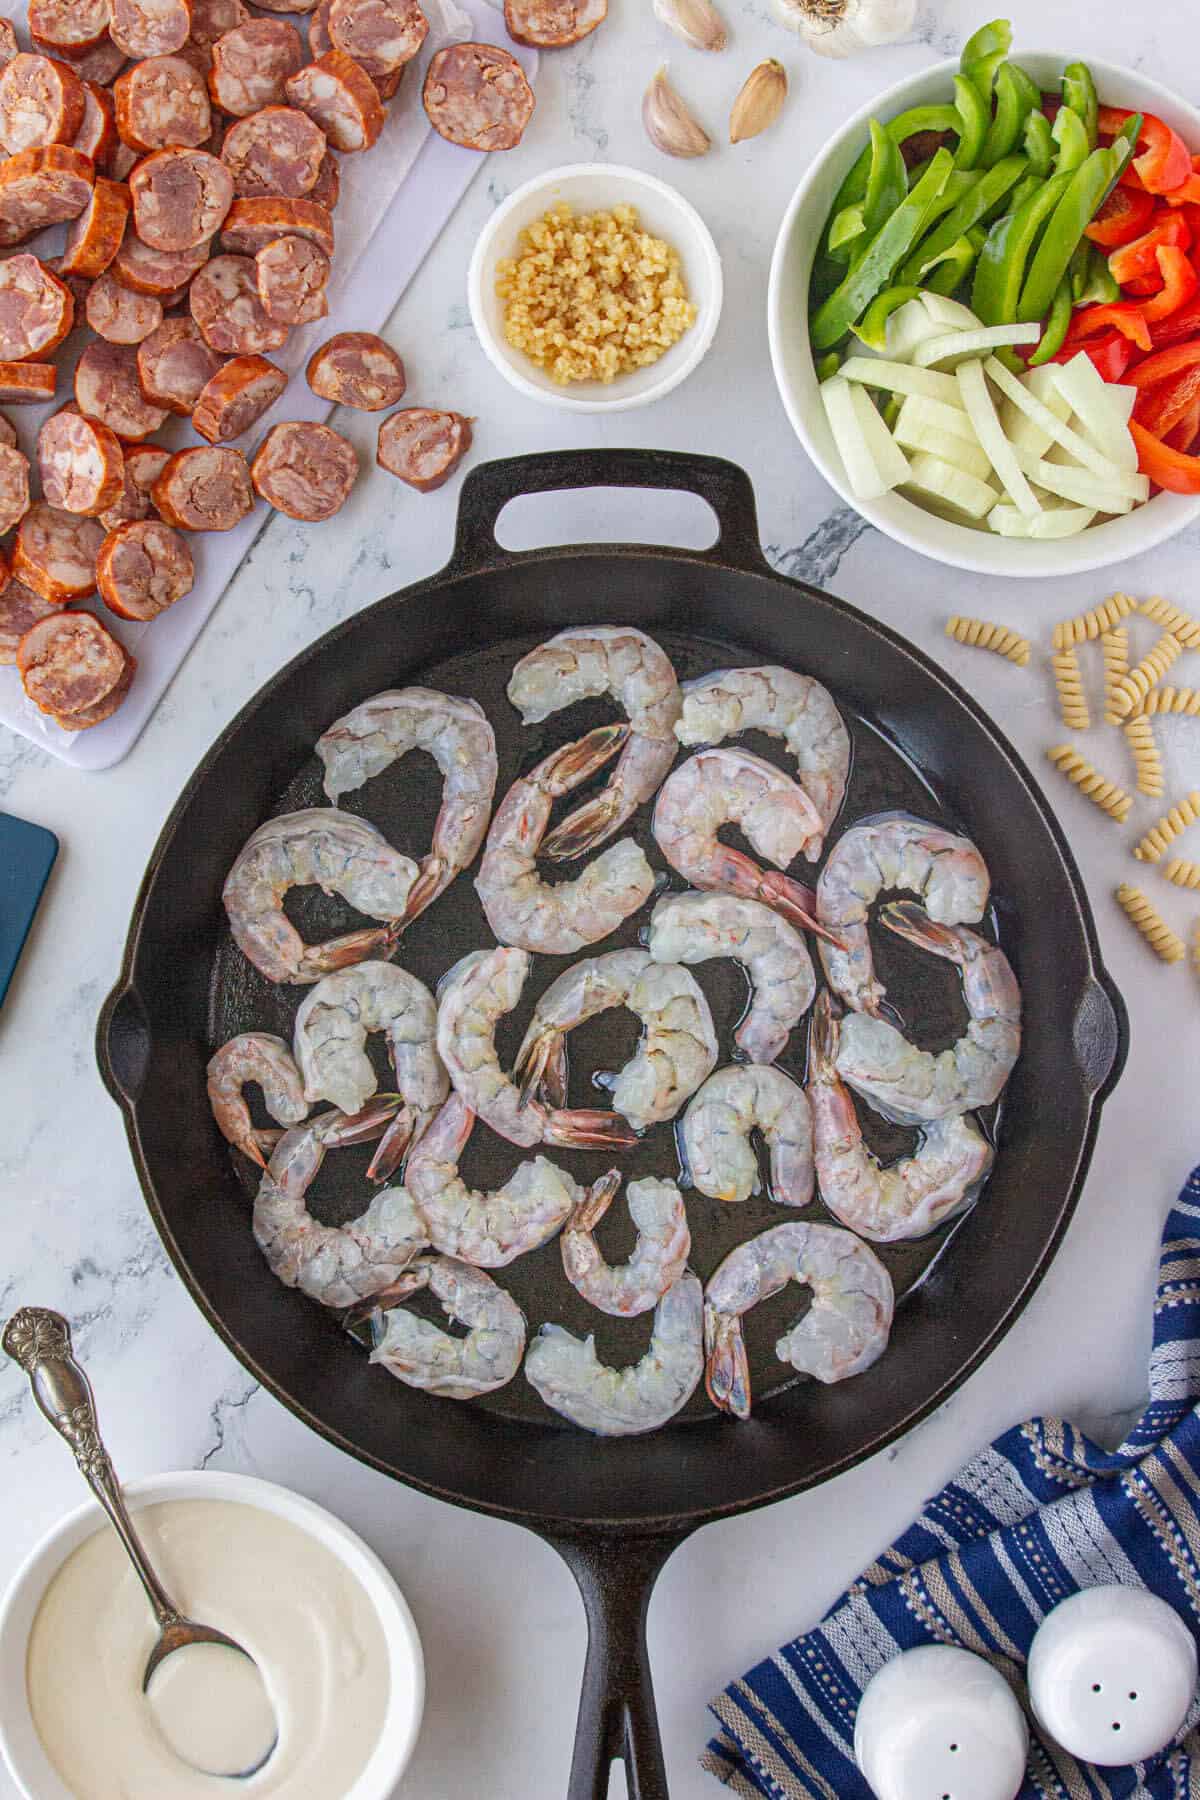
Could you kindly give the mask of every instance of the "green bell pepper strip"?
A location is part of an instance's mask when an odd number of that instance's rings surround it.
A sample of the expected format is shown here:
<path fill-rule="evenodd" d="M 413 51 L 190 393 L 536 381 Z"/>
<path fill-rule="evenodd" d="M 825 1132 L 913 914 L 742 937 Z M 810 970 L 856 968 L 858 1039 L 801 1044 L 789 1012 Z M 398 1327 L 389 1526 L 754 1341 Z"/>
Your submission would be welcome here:
<path fill-rule="evenodd" d="M 888 218 L 834 293 L 822 304 L 811 320 L 811 339 L 816 350 L 823 351 L 836 345 L 879 292 L 887 285 L 896 267 L 906 257 L 923 225 L 929 203 L 940 194 L 953 168 L 953 158 L 944 147 L 936 153 L 925 176 Z"/>
<path fill-rule="evenodd" d="M 1090 152 L 1086 127 L 1080 116 L 1070 106 L 1064 105 L 1058 109 L 1052 128 L 1052 137 L 1058 147 L 1054 168 L 1056 174 L 1072 171 L 1081 166 Z"/>
<path fill-rule="evenodd" d="M 923 131 L 959 133 L 960 121 L 956 107 L 948 104 L 933 104 L 907 109 L 883 128 L 898 148 L 911 136 Z M 845 207 L 865 200 L 873 161 L 873 146 L 869 141 L 848 172 L 834 198 L 829 215 L 829 222 Z"/>
<path fill-rule="evenodd" d="M 1005 197 L 1025 172 L 1027 165 L 1023 156 L 1010 156 L 985 172 L 968 174 L 968 187 L 932 231 L 918 245 L 900 270 L 901 282 L 919 282 L 923 274 L 970 229 L 984 219 Z"/>
<path fill-rule="evenodd" d="M 995 88 L 995 113 L 990 125 L 981 156 L 982 166 L 989 168 L 1012 153 L 1021 139 L 1028 118 L 1035 107 L 1040 108 L 1040 93 L 1022 69 L 1010 63 L 1003 63 L 998 71 Z"/>
<path fill-rule="evenodd" d="M 908 190 L 907 172 L 900 147 L 876 120 L 870 120 L 870 129 L 872 159 L 863 206 L 865 230 L 873 236 L 905 197 Z"/>
<path fill-rule="evenodd" d="M 1026 365 L 1011 347 L 1003 346 L 996 348 L 993 353 L 1006 369 L 1015 376 L 1020 377 L 1026 373 Z"/>
<path fill-rule="evenodd" d="M 920 298 L 921 289 L 914 285 L 899 285 L 886 290 L 875 298 L 868 308 L 861 323 L 851 327 L 853 335 L 865 345 L 878 352 L 887 353 L 887 325 L 892 313 L 911 300 Z"/>
<path fill-rule="evenodd" d="M 970 170 L 976 167 L 980 160 L 991 122 L 988 104 L 974 84 L 961 75 L 954 78 L 955 108 L 958 118 L 959 143 L 954 159 L 955 167 L 961 170 Z"/>
<path fill-rule="evenodd" d="M 831 221 L 828 234 L 827 254 L 838 261 L 844 263 L 849 261 L 855 244 L 862 240 L 866 231 L 865 212 L 865 201 L 841 209 Z"/>
<path fill-rule="evenodd" d="M 1098 126 L 1099 102 L 1095 83 L 1090 70 L 1084 62 L 1073 62 L 1064 69 L 1062 81 L 1062 101 L 1079 116 L 1085 127 L 1090 151 L 1098 146 Z"/>
<path fill-rule="evenodd" d="M 1039 343 L 1028 360 L 1028 367 L 1038 366 L 1051 360 L 1061 348 L 1066 338 L 1074 308 L 1069 278 L 1064 275 L 1055 292 L 1048 317 Z"/>
<path fill-rule="evenodd" d="M 1055 148 L 1050 122 L 1040 108 L 1031 112 L 1025 122 L 1023 148 L 1029 163 L 1031 173 L 1044 179 L 1050 175 L 1054 160 Z"/>
<path fill-rule="evenodd" d="M 817 360 L 815 364 L 815 370 L 818 383 L 822 383 L 829 379 L 839 371 L 841 364 L 841 358 L 837 352 L 831 351 Z"/>
<path fill-rule="evenodd" d="M 887 398 L 882 410 L 882 418 L 889 431 L 894 431 L 895 427 L 898 422 L 903 402 L 901 396 L 892 393 Z"/>
<path fill-rule="evenodd" d="M 954 294 L 967 278 L 977 259 L 978 251 L 969 234 L 964 234 L 940 256 L 935 266 L 930 269 L 923 280 L 926 290 L 947 296 Z"/>
<path fill-rule="evenodd" d="M 1094 150 L 1070 177 L 1068 187 L 1055 208 L 1035 253 L 1023 286 L 1016 314 L 1017 321 L 1027 322 L 1043 319 L 1055 303 L 1059 286 L 1067 272 L 1071 256 L 1085 229 L 1106 196 L 1119 170 L 1123 152 L 1114 147 Z"/>
<path fill-rule="evenodd" d="M 1085 238 L 1081 240 L 1072 256 L 1069 271 L 1073 304 L 1077 306 L 1112 303 L 1119 299 L 1120 289 L 1109 268 L 1107 259 L 1098 247 Z"/>
<path fill-rule="evenodd" d="M 988 326 L 1015 323 L 1027 263 L 1040 232 L 1069 186 L 1072 176 L 1063 174 L 1041 183 L 1023 203 L 993 225 L 976 267 L 970 306 Z"/>
<path fill-rule="evenodd" d="M 1007 59 L 1012 43 L 1012 31 L 1010 21 L 999 19 L 983 25 L 968 39 L 962 50 L 960 61 L 960 71 L 976 88 L 984 102 L 990 106 L 993 84 L 1000 65 Z"/>

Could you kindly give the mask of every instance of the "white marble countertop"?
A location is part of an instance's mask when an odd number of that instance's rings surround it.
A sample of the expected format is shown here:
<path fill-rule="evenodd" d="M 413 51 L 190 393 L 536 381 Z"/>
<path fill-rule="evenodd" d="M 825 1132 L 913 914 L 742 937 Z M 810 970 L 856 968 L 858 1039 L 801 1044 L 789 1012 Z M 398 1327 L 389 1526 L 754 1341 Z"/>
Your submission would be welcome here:
<path fill-rule="evenodd" d="M 278 517 L 264 533 L 130 759 L 106 775 L 84 777 L 0 732 L 0 806 L 55 830 L 63 851 L 0 1023 L 0 1316 L 31 1300 L 63 1309 L 98 1387 L 111 1448 L 125 1475 L 198 1465 L 255 1472 L 331 1506 L 385 1557 L 413 1606 L 428 1656 L 429 1701 L 422 1739 L 402 1794 L 412 1800 L 551 1800 L 565 1790 L 586 1632 L 571 1576 L 552 1551 L 521 1530 L 446 1508 L 363 1468 L 315 1437 L 251 1381 L 209 1331 L 170 1268 L 140 1199 L 117 1111 L 100 1086 L 91 1051 L 96 1012 L 114 977 L 140 873 L 168 807 L 215 733 L 294 651 L 370 600 L 437 569 L 448 555 L 459 483 L 424 498 L 373 473 L 332 525 L 305 528 Z M 771 243 L 795 178 L 846 114 L 903 75 L 957 48 L 988 10 L 961 0 L 924 6 L 919 41 L 835 65 L 817 59 L 768 18 L 765 0 L 723 0 L 733 44 L 719 59 L 688 52 L 653 22 L 647 0 L 613 0 L 609 23 L 577 49 L 544 58 L 536 119 L 518 151 L 491 159 L 398 309 L 390 333 L 409 366 L 411 399 L 478 414 L 475 460 L 538 448 L 629 445 L 714 450 L 744 465 L 756 484 L 763 541 L 773 562 L 880 615 L 961 677 L 1035 766 L 1058 737 L 1044 662 L 1024 671 L 946 642 L 940 628 L 950 610 L 1007 620 L 1048 645 L 1050 623 L 1123 587 L 1197 606 L 1197 529 L 1112 575 L 1027 585 L 956 575 L 890 544 L 839 505 L 791 437 L 765 353 L 765 290 Z M 651 1651 L 674 1800 L 707 1800 L 717 1789 L 695 1762 L 710 1726 L 704 1703 L 718 1687 L 815 1617 L 959 1463 L 999 1429 L 1036 1410 L 1059 1411 L 1108 1436 L 1141 1403 L 1159 1222 L 1200 1149 L 1193 1113 L 1200 1021 L 1195 971 L 1157 965 L 1118 914 L 1110 891 L 1131 873 L 1132 828 L 1113 828 L 1048 769 L 1046 783 L 1092 888 L 1107 963 L 1130 1003 L 1134 1044 L 1127 1074 L 1106 1110 L 1084 1199 L 1051 1272 L 1012 1334 L 946 1407 L 893 1450 L 807 1496 L 699 1532 L 668 1563 L 650 1612 Z M 473 240 L 495 203 L 537 170 L 580 159 L 630 161 L 675 181 L 710 222 L 725 262 L 726 307 L 714 349 L 693 379 L 658 406 L 602 421 L 562 414 L 519 399 L 485 361 L 468 324 L 463 278 Z M 1017 45 L 1125 61 L 1200 97 L 1200 43 L 1193 0 L 1162 0 L 1132 20 L 1119 0 L 1011 0 Z M 0 1369 L 0 1586 L 36 1538 L 81 1496 L 76 1472 L 11 1366 Z M 749 68 L 767 54 L 784 60 L 792 83 L 786 114 L 770 135 L 693 163 L 670 163 L 648 147 L 638 122 L 640 90 L 662 58 L 719 140 L 727 105 Z M 659 542 L 696 528 L 694 510 L 666 495 L 527 502 L 520 542 L 636 538 Z M 1198 726 L 1180 721 L 1171 737 L 1172 792 L 1185 783 L 1186 739 Z M 1162 886 L 1175 927 L 1189 932 L 1200 904 Z M 369 456 L 374 426 L 361 415 L 340 421 Z M 1119 780 L 1123 745 L 1093 735 Z M 1133 818 L 1144 828 L 1158 808 L 1143 800 Z M 1200 682 L 1189 658 L 1178 679 Z"/>

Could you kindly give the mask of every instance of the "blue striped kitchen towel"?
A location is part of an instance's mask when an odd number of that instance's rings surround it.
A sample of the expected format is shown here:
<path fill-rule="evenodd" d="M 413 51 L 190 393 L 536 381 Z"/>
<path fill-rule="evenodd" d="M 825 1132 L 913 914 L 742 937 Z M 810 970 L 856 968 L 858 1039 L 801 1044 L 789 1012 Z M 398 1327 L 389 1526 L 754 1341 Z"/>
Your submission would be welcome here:
<path fill-rule="evenodd" d="M 1005 1432 L 927 1504 L 920 1518 L 858 1580 L 815 1629 L 793 1641 L 726 1688 L 710 1705 L 721 1726 L 702 1759 L 705 1767 L 736 1794 L 770 1800 L 872 1800 L 853 1758 L 853 1729 L 860 1692 L 873 1674 L 899 1651 L 938 1641 L 985 1655 L 1008 1679 L 1025 1705 L 1024 1668 L 1029 1644 L 1044 1614 L 1079 1588 L 1110 1583 L 1144 1586 L 1167 1600 L 1200 1636 L 1200 1172 L 1195 1170 L 1167 1219 L 1162 1242 L 1147 1409 L 1121 1447 L 1107 1453 L 1063 1420 L 1035 1419 Z M 1175 1748 L 1138 1766 L 1098 1771 L 1033 1737 L 1022 1800 L 1180 1800 L 1200 1794 L 1200 1698 L 1196 1700 Z"/>

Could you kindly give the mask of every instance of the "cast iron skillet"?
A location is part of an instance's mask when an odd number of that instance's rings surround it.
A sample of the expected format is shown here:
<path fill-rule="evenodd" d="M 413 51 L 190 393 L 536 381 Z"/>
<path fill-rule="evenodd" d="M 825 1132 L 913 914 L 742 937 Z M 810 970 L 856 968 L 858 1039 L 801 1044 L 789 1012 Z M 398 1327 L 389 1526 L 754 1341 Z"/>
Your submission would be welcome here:
<path fill-rule="evenodd" d="M 876 1452 L 937 1406 L 989 1353 L 1026 1304 L 1065 1231 L 1088 1167 L 1101 1103 L 1119 1076 L 1128 1043 L 1125 1007 L 1101 963 L 1087 897 L 1064 837 L 1020 759 L 970 698 L 912 646 L 843 602 L 772 572 L 759 548 L 752 486 L 741 469 L 713 458 L 641 450 L 532 455 L 479 467 L 464 482 L 454 555 L 442 573 L 359 613 L 296 658 L 241 711 L 200 764 L 162 831 L 135 908 L 120 978 L 98 1022 L 100 1072 L 121 1109 L 149 1209 L 184 1282 L 214 1328 L 251 1372 L 308 1424 L 360 1460 L 438 1497 L 518 1522 L 550 1541 L 572 1566 L 586 1606 L 590 1635 L 569 1800 L 600 1800 L 613 1758 L 624 1757 L 633 1800 L 664 1800 L 667 1790 L 643 1630 L 652 1585 L 667 1556 L 697 1525 L 804 1490 Z M 514 656 L 566 624 L 631 623 L 656 635 L 691 673 L 729 661 L 785 663 L 818 676 L 843 704 L 855 738 L 854 814 L 872 810 L 872 769 L 882 757 L 908 803 L 960 824 L 980 845 L 994 878 L 996 928 L 1024 984 L 1025 1045 L 997 1124 L 998 1163 L 983 1202 L 964 1218 L 946 1252 L 892 1265 L 904 1296 L 887 1354 L 866 1374 L 831 1389 L 784 1379 L 759 1323 L 750 1332 L 757 1406 L 747 1425 L 716 1416 L 700 1398 L 671 1427 L 643 1439 L 601 1440 L 562 1426 L 521 1381 L 471 1405 L 430 1400 L 373 1369 L 333 1316 L 274 1281 L 248 1230 L 249 1182 L 214 1129 L 204 1095 L 204 1061 L 225 1033 L 271 1018 L 283 1029 L 305 990 L 268 989 L 230 947 L 219 899 L 224 874 L 249 832 L 270 813 L 320 798 L 312 743 L 335 716 L 378 689 L 426 680 L 482 685 L 501 739 L 501 782 L 596 719 L 577 707 L 524 736 L 501 696 Z M 506 554 L 492 530 L 504 504 L 522 493 L 599 485 L 689 489 L 711 503 L 721 530 L 712 550 L 585 546 Z M 403 961 L 428 980 L 486 937 L 466 878 L 428 913 L 430 937 L 405 936 Z M 350 798 L 411 850 L 426 842 L 436 786 L 410 757 L 403 782 L 381 778 Z M 565 1287 L 553 1245 L 501 1273 L 537 1322 L 554 1315 L 589 1329 Z M 742 1209 L 699 1203 L 692 1264 L 706 1278 L 725 1246 L 720 1235 L 779 1219 L 766 1200 Z M 647 1340 L 646 1321 L 599 1321 L 598 1341 L 611 1360 L 634 1360 Z M 295 915 L 311 938 L 345 926 L 345 910 L 306 889 Z M 476 1147 L 464 1172 L 481 1186 L 512 1172 L 511 1147 Z M 730 964 L 700 969 L 728 1042 Z M 961 1030 L 961 1011 L 917 1021 L 943 1043 Z M 362 1207 L 361 1161 L 340 1213 Z M 527 1009 L 555 970 L 546 965 L 522 1003 Z M 607 1254 L 628 1254 L 614 1235 Z"/>

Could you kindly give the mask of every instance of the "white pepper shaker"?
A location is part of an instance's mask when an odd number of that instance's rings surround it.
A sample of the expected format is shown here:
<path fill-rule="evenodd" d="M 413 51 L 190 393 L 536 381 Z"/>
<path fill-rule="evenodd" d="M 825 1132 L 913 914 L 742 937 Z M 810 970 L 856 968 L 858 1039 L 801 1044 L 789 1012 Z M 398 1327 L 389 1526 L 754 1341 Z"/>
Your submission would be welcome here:
<path fill-rule="evenodd" d="M 1026 1772 L 1028 1732 L 1024 1714 L 1003 1676 L 987 1661 L 953 1646 L 931 1645 L 904 1652 L 883 1666 L 865 1688 L 856 1717 L 854 1747 L 858 1767 L 879 1800 L 1015 1800 Z"/>

